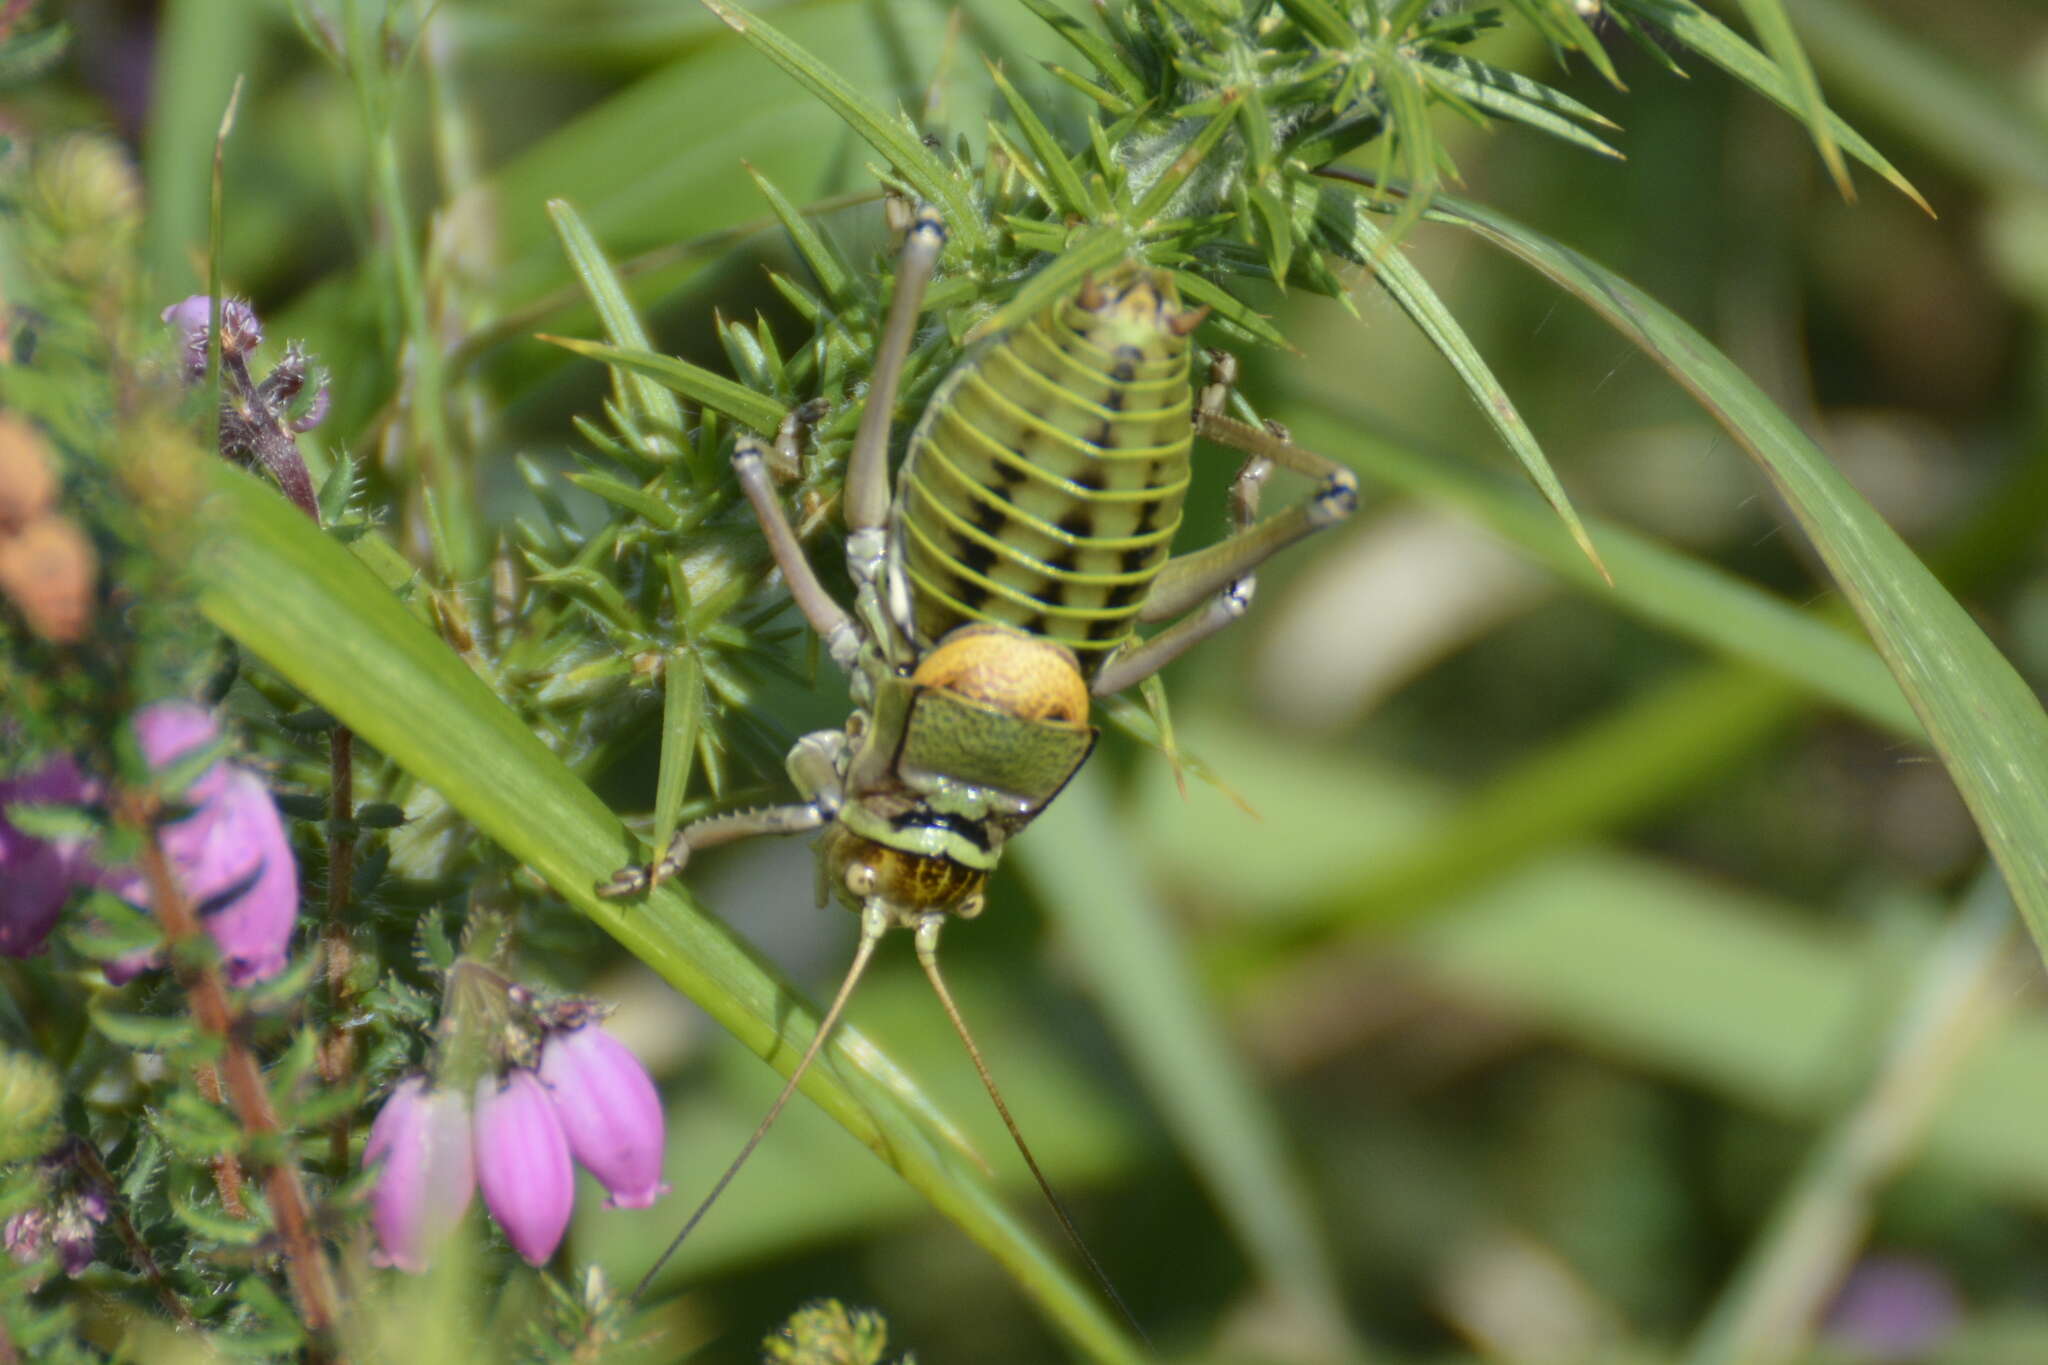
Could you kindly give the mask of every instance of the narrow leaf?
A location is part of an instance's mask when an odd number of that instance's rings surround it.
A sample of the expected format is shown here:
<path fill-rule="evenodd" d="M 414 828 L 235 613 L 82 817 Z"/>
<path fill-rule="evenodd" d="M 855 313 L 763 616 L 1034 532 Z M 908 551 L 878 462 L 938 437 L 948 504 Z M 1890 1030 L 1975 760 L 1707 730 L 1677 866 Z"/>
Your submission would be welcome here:
<path fill-rule="evenodd" d="M 1790 87 L 1794 107 L 1807 125 L 1828 172 L 1845 198 L 1854 199 L 1854 192 L 1840 149 L 1830 131 L 1829 112 L 1810 62 L 1786 12 L 1782 0 L 1738 0 L 1741 8 Z"/>
<path fill-rule="evenodd" d="M 695 652 L 685 649 L 671 650 L 665 662 L 663 735 L 658 779 L 652 852 L 657 859 L 665 855 L 679 823 L 704 705 L 704 674 Z"/>
<path fill-rule="evenodd" d="M 1332 247 L 1347 259 L 1374 266 L 1377 280 L 1451 364 L 1492 425 L 1520 461 L 1526 473 L 1559 516 L 1586 557 L 1607 577 L 1611 578 L 1559 480 L 1513 402 L 1471 340 L 1424 278 L 1373 224 L 1359 199 L 1334 188 L 1319 201 L 1318 218 Z"/>
<path fill-rule="evenodd" d="M 2034 693 L 1973 620 L 1785 413 L 1697 332 L 1633 285 L 1578 254 L 1498 215 L 1461 202 L 1439 202 L 1433 215 L 1477 232 L 1578 296 L 1673 375 L 1767 472 L 1869 632 L 1917 713 L 1983 833 L 2038 944 L 2048 945 L 2048 719 Z"/>
<path fill-rule="evenodd" d="M 596 310 L 606 337 L 614 345 L 628 350 L 651 351 L 651 343 L 623 285 L 596 240 L 568 200 L 549 199 L 546 209 L 579 281 Z M 635 428 L 650 434 L 642 449 L 658 458 L 673 458 L 678 452 L 684 416 L 670 389 L 648 375 L 629 371 L 614 371 L 615 393 Z"/>
<path fill-rule="evenodd" d="M 972 256 L 986 245 L 986 230 L 960 182 L 924 143 L 874 104 L 824 62 L 745 9 L 727 0 L 702 0 L 714 14 L 813 93 L 895 168 L 924 200 L 939 209 L 953 238 Z"/>
<path fill-rule="evenodd" d="M 785 415 L 785 409 L 775 400 L 688 361 L 638 348 L 624 348 L 580 339 L 541 334 L 537 338 L 584 356 L 646 375 L 670 389 L 729 416 L 762 435 L 773 438 Z"/>
<path fill-rule="evenodd" d="M 1708 59 L 1787 111 L 1799 113 L 1799 105 L 1784 72 L 1759 50 L 1689 0 L 1626 0 L 1626 8 L 1639 18 L 1661 26 L 1684 46 Z M 1828 131 L 1844 150 L 1884 178 L 1931 216 L 1932 208 L 1913 185 L 1863 137 L 1830 110 L 1824 114 Z"/>

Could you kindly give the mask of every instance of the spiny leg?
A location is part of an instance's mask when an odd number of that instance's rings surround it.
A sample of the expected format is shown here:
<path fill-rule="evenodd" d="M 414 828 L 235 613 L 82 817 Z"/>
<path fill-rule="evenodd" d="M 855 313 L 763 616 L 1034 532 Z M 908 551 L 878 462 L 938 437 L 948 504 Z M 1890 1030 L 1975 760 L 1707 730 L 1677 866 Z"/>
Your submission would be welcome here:
<path fill-rule="evenodd" d="M 893 921 L 883 903 L 871 898 L 863 907 L 861 935 L 855 956 L 828 1010 L 821 1019 L 811 1041 L 774 1102 L 748 1140 L 667 1247 L 635 1286 L 631 1298 L 636 1301 L 716 1202 L 773 1125 L 833 1031 L 855 987 L 864 972 L 877 945 Z"/>
<path fill-rule="evenodd" d="M 737 481 L 753 510 L 794 602 L 823 642 L 829 657 L 844 671 L 851 672 L 859 651 L 860 635 L 854 619 L 821 584 L 784 511 L 768 471 L 766 452 L 759 441 L 750 435 L 743 435 L 736 444 L 732 460 Z"/>
<path fill-rule="evenodd" d="M 1279 427 L 1263 430 L 1221 414 L 1235 368 L 1234 359 L 1219 353 L 1195 416 L 1196 433 L 1220 444 L 1246 452 L 1249 457 L 1233 484 L 1231 502 L 1232 534 L 1217 544 L 1170 560 L 1162 569 L 1138 614 L 1142 622 L 1176 619 L 1172 626 L 1113 659 L 1094 679 L 1090 689 L 1097 695 L 1109 695 L 1151 676 L 1194 645 L 1242 617 L 1250 606 L 1257 567 L 1280 549 L 1348 518 L 1357 507 L 1357 481 L 1350 469 L 1294 444 Z M 1258 520 L 1260 491 L 1274 464 L 1320 480 L 1322 485 L 1305 499 L 1263 521 Z"/>
<path fill-rule="evenodd" d="M 648 866 L 630 865 L 620 869 L 595 889 L 599 898 L 614 899 L 635 896 L 681 873 L 694 851 L 758 836 L 802 833 L 817 829 L 832 818 L 832 811 L 816 801 L 710 816 L 679 828 L 661 858 Z"/>
<path fill-rule="evenodd" d="M 631 865 L 620 869 L 595 889 L 600 898 L 614 899 L 635 896 L 682 872 L 694 851 L 758 836 L 802 833 L 822 827 L 834 817 L 844 801 L 836 764 L 846 741 L 842 731 L 822 731 L 803 736 L 790 752 L 786 766 L 799 792 L 809 798 L 803 802 L 705 817 L 678 828 L 660 858 L 649 866 Z"/>
<path fill-rule="evenodd" d="M 938 935 L 948 916 L 935 911 L 918 917 L 914 940 L 918 959 L 955 1031 L 961 1039 L 977 1073 L 1016 1146 L 1069 1239 L 1110 1301 L 1141 1340 L 1147 1339 L 1145 1333 L 1080 1235 L 1075 1223 L 1036 1160 L 1000 1092 L 961 1013 L 945 983 L 937 961 Z"/>

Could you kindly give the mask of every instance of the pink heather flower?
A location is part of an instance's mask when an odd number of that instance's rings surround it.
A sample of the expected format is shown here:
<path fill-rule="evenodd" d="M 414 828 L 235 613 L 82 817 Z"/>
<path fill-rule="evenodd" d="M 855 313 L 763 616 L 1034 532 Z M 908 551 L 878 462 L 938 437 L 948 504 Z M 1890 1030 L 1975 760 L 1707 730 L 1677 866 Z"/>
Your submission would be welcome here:
<path fill-rule="evenodd" d="M 28 957 L 41 949 L 74 885 L 88 876 L 91 868 L 85 840 L 43 840 L 20 831 L 6 819 L 10 809 L 41 804 L 78 804 L 95 798 L 91 785 L 70 758 L 58 758 L 35 772 L 0 782 L 0 955 Z"/>
<path fill-rule="evenodd" d="M 574 1182 L 569 1145 L 546 1090 L 532 1070 L 518 1067 L 501 1078 L 487 1077 L 477 1083 L 474 1111 L 475 1167 L 486 1205 L 514 1248 L 528 1263 L 537 1267 L 550 1260 L 566 1230 L 573 1204 Z"/>
<path fill-rule="evenodd" d="M 610 1191 L 609 1207 L 646 1208 L 669 1187 L 660 1180 L 665 1146 L 663 1109 L 651 1078 L 632 1052 L 593 1022 L 574 1028 L 549 1033 L 543 1043 L 538 1070 L 573 1155 Z"/>
<path fill-rule="evenodd" d="M 373 1123 L 362 1155 L 365 1167 L 380 1166 L 371 1193 L 372 1221 L 379 1247 L 375 1262 L 416 1273 L 423 1272 L 434 1249 L 458 1223 L 470 1202 L 476 1187 L 468 1103 L 459 1091 L 429 1089 L 425 1077 L 413 1076 L 399 1083 Z"/>
<path fill-rule="evenodd" d="M 50 1219 L 46 1209 L 34 1205 L 9 1217 L 0 1233 L 0 1243 L 4 1243 L 5 1250 L 16 1263 L 25 1265 L 34 1262 L 42 1253 Z"/>
<path fill-rule="evenodd" d="M 224 956 L 231 984 L 241 985 L 270 978 L 283 969 L 299 906 L 298 870 L 281 817 L 267 789 L 253 773 L 224 761 L 213 764 L 182 795 L 192 814 L 162 826 L 158 833 L 177 879 Z M 164 768 L 217 738 L 218 730 L 208 712 L 189 703 L 171 702 L 145 707 L 133 723 L 144 754 L 155 768 Z M 138 869 L 107 873 L 102 884 L 128 902 L 148 909 L 149 887 Z M 107 976 L 118 983 L 155 964 L 155 955 L 139 955 L 108 965 Z"/>

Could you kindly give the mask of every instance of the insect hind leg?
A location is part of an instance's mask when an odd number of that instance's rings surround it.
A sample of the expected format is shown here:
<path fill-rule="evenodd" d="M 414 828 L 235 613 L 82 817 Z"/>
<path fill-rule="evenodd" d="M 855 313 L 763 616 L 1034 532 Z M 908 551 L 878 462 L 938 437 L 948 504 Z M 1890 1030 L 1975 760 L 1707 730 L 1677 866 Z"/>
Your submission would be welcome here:
<path fill-rule="evenodd" d="M 1248 611 L 1256 586 L 1256 568 L 1282 548 L 1350 518 L 1358 502 L 1356 477 L 1348 468 L 1292 442 L 1278 424 L 1257 428 L 1222 413 L 1235 371 L 1234 358 L 1218 352 L 1194 419 L 1198 434 L 1248 455 L 1233 484 L 1230 498 L 1232 533 L 1218 544 L 1170 559 L 1154 582 L 1138 615 L 1142 622 L 1173 620 L 1171 626 L 1110 661 L 1095 677 L 1091 690 L 1098 695 L 1112 694 L 1147 678 L 1202 640 L 1241 618 Z M 1319 480 L 1320 486 L 1302 500 L 1264 521 L 1258 517 L 1262 487 L 1276 465 Z"/>

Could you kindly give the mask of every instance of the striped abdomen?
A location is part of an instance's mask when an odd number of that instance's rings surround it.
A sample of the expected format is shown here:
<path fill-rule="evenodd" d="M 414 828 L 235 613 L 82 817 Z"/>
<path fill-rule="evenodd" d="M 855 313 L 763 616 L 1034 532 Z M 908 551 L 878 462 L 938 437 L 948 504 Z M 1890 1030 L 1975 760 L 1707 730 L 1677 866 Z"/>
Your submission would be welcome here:
<path fill-rule="evenodd" d="M 1179 525 L 1192 445 L 1189 334 L 1201 314 L 1182 308 L 1170 277 L 1127 265 L 1105 281 L 1094 283 L 972 354 L 943 382 L 913 433 L 898 479 L 892 527 L 908 582 L 919 643 L 928 646 L 962 623 L 991 620 L 1057 640 L 1075 652 L 1088 676 L 1125 640 Z"/>

